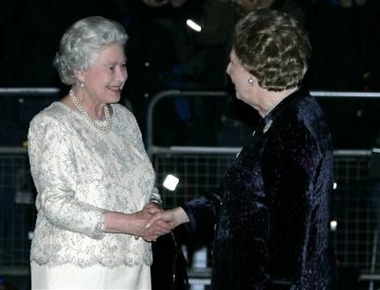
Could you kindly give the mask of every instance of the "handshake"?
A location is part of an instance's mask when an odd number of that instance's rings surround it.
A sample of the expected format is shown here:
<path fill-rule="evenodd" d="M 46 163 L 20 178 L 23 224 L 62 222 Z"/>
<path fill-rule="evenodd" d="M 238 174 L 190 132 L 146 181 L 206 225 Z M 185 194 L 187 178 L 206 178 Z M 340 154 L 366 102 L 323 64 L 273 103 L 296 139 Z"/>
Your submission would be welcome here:
<path fill-rule="evenodd" d="M 180 207 L 175 208 L 168 210 L 163 210 L 154 203 L 149 203 L 140 211 L 135 213 L 137 221 L 136 223 L 137 227 L 136 231 L 134 235 L 136 239 L 141 238 L 148 242 L 152 242 L 156 241 L 158 237 L 169 233 L 176 227 L 181 224 L 185 223 L 189 221 L 188 217 L 184 210 Z"/>

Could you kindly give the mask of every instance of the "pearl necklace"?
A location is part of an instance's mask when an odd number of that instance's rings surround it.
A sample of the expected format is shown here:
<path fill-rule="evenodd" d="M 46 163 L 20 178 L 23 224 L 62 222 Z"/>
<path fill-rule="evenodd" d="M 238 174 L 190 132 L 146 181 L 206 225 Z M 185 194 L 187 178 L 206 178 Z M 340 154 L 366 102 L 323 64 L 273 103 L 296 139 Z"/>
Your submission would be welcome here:
<path fill-rule="evenodd" d="M 86 117 L 87 120 L 97 129 L 102 133 L 106 133 L 110 132 L 111 128 L 112 122 L 108 105 L 104 105 L 105 124 L 103 125 L 100 124 L 90 116 L 88 112 L 84 110 L 82 106 L 79 102 L 74 93 L 73 90 L 70 90 L 69 93 L 71 99 L 77 110 Z"/>

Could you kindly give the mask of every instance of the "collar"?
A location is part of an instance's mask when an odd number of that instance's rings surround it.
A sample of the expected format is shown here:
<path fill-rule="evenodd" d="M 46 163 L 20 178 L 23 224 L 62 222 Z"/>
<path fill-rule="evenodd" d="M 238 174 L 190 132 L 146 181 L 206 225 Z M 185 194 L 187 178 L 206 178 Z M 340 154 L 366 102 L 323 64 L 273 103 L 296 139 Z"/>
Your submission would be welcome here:
<path fill-rule="evenodd" d="M 262 129 L 264 134 L 267 132 L 275 120 L 288 105 L 301 98 L 303 98 L 309 95 L 310 95 L 309 91 L 302 87 L 299 87 L 298 90 L 297 90 L 286 97 L 282 100 L 271 110 L 268 113 L 262 120 L 264 124 L 263 125 L 263 129 Z"/>

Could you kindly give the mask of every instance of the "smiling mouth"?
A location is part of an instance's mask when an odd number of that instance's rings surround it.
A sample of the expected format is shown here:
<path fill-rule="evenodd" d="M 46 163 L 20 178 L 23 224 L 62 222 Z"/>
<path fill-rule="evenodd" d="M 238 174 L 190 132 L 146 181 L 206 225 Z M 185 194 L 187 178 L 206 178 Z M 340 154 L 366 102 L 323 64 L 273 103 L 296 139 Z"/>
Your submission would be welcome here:
<path fill-rule="evenodd" d="M 116 87 L 108 87 L 108 89 L 114 92 L 120 93 L 122 90 L 122 86 L 118 86 Z"/>

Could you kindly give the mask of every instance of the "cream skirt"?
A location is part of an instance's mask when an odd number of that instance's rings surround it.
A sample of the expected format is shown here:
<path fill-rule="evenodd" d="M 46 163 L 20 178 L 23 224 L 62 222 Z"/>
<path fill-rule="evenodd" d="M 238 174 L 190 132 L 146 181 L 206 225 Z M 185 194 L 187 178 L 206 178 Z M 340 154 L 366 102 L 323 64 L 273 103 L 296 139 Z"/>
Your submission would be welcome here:
<path fill-rule="evenodd" d="M 123 266 L 110 269 L 99 265 L 83 268 L 71 265 L 66 265 L 50 267 L 32 262 L 31 267 L 32 290 L 39 289 L 114 289 L 137 290 L 151 290 L 151 284 L 150 267 L 145 265 L 133 266 Z"/>

